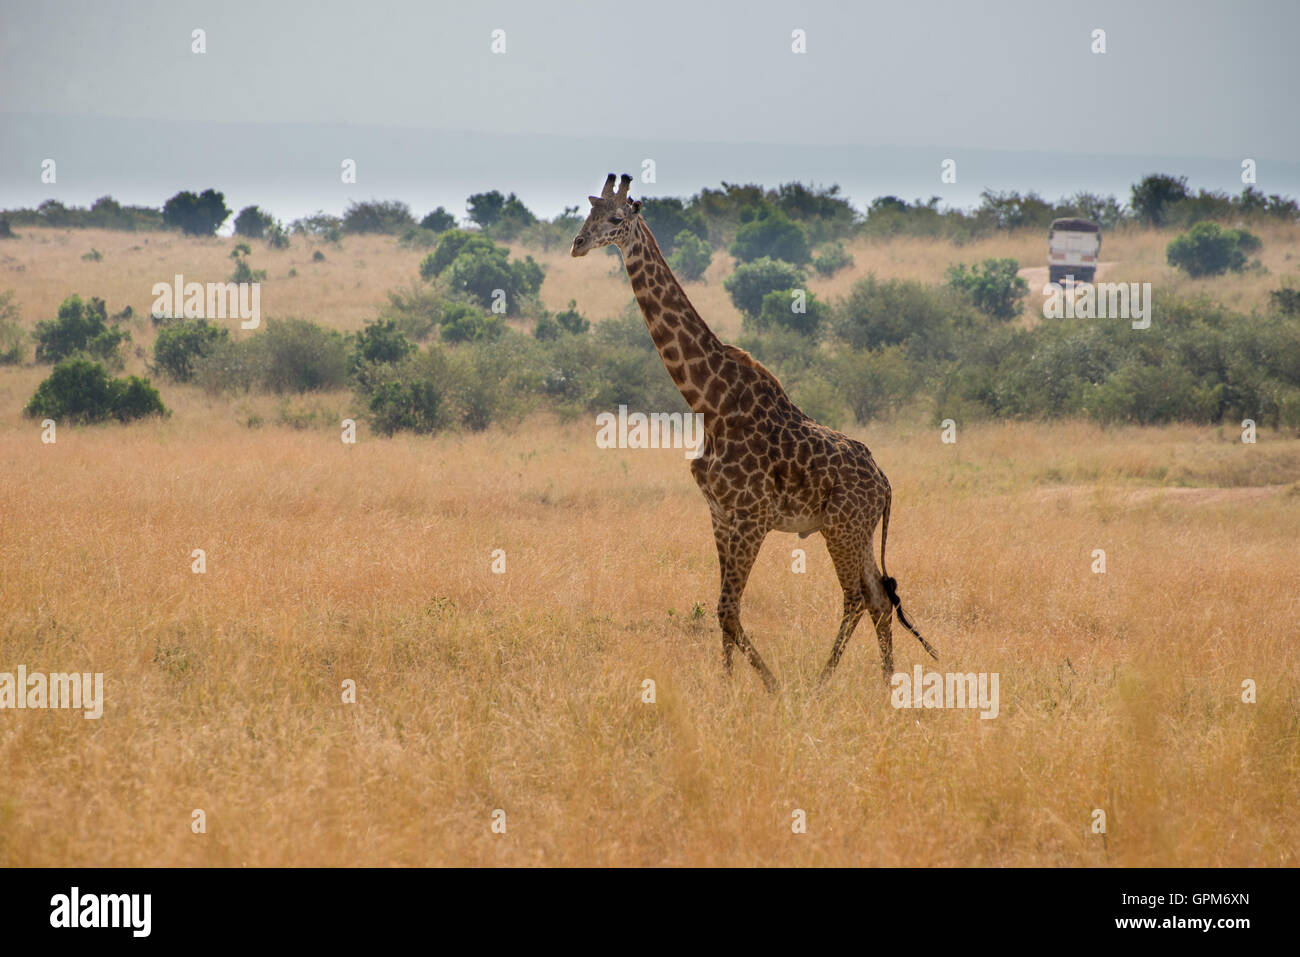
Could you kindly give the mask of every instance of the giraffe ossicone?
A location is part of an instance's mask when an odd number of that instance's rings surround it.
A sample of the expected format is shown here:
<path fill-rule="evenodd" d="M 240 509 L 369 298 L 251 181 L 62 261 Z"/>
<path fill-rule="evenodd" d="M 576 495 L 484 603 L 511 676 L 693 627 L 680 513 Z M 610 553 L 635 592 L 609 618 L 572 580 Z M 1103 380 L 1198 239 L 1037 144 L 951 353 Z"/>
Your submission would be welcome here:
<path fill-rule="evenodd" d="M 609 173 L 599 196 L 590 196 L 591 212 L 573 241 L 571 253 L 575 258 L 611 244 L 618 248 L 651 337 L 668 372 L 691 410 L 704 416 L 703 448 L 689 467 L 709 506 L 719 559 L 721 583 L 717 612 L 722 631 L 724 666 L 729 673 L 734 649 L 742 651 L 771 691 L 778 683 L 740 624 L 740 600 L 762 541 L 770 531 L 823 534 L 844 594 L 843 617 L 821 680 L 832 674 L 849 639 L 864 615 L 870 613 L 877 635 L 886 685 L 894 673 L 891 624 L 894 612 L 934 659 L 938 655 L 902 612 L 895 579 L 885 573 L 885 552 L 891 496 L 890 484 L 865 445 L 811 419 L 794 404 L 774 375 L 744 350 L 721 342 L 693 307 L 640 214 L 642 204 L 628 196 L 632 176 Z M 872 545 L 876 525 L 881 524 L 881 559 L 877 568 Z"/>

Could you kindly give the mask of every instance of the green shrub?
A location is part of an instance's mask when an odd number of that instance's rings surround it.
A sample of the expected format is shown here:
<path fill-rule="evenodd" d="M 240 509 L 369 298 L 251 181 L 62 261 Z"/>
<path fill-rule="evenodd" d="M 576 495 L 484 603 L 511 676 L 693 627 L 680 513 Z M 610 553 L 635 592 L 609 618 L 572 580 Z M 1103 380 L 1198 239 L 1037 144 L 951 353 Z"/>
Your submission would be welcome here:
<path fill-rule="evenodd" d="M 264 332 L 249 339 L 260 344 L 267 354 L 265 387 L 275 392 L 301 392 L 337 388 L 346 386 L 348 367 L 348 352 L 346 340 L 339 332 L 323 328 L 310 321 L 301 319 L 268 320 Z"/>
<path fill-rule="evenodd" d="M 499 248 L 490 238 L 480 233 L 456 229 L 451 229 L 441 236 L 434 251 L 426 256 L 419 268 L 421 278 L 428 281 L 441 275 L 462 251 L 482 250 L 486 252 L 493 252 Z"/>
<path fill-rule="evenodd" d="M 849 295 L 835 305 L 833 316 L 834 331 L 843 343 L 856 350 L 870 350 L 889 345 L 903 345 L 913 361 L 940 362 L 954 357 L 958 335 L 976 322 L 977 316 L 964 295 L 946 287 L 927 286 L 916 281 L 893 279 L 881 281 L 871 274 L 852 285 Z"/>
<path fill-rule="evenodd" d="M 790 389 L 790 397 L 803 412 L 821 424 L 834 428 L 840 428 L 844 423 L 845 402 L 841 394 L 826 380 L 815 375 L 800 379 Z"/>
<path fill-rule="evenodd" d="M 920 383 L 918 370 L 909 362 L 903 349 L 898 344 L 871 351 L 859 351 L 845 350 L 836 357 L 832 380 L 857 421 L 863 423 L 892 414 L 913 397 Z"/>
<path fill-rule="evenodd" d="M 537 222 L 534 215 L 513 192 L 506 196 L 495 190 L 473 195 L 468 198 L 466 206 L 470 219 L 484 229 L 491 231 L 493 235 L 508 240 L 517 235 L 521 230 Z"/>
<path fill-rule="evenodd" d="M 276 220 L 271 223 L 267 228 L 265 237 L 270 248 L 281 250 L 289 248 L 291 244 L 288 230 L 285 227 L 280 221 Z"/>
<path fill-rule="evenodd" d="M 456 227 L 455 217 L 440 206 L 420 220 L 419 226 L 423 229 L 438 233 L 443 233 Z"/>
<path fill-rule="evenodd" d="M 498 294 L 503 295 L 506 314 L 517 315 L 525 301 L 537 293 L 544 278 L 543 270 L 530 256 L 521 261 L 510 261 L 508 249 L 497 245 L 486 236 L 453 229 L 444 234 L 435 250 L 420 265 L 420 276 L 427 280 L 443 276 L 452 291 L 464 294 L 487 309 L 493 307 L 498 300 Z"/>
<path fill-rule="evenodd" d="M 403 359 L 416 348 L 399 329 L 396 320 L 390 318 L 369 323 L 356 335 L 355 346 L 351 363 L 354 368 L 361 363 L 394 363 Z"/>
<path fill-rule="evenodd" d="M 571 299 L 566 309 L 556 314 L 554 318 L 561 331 L 573 335 L 580 335 L 589 331 L 591 323 L 577 310 L 577 301 Z"/>
<path fill-rule="evenodd" d="M 1300 289 L 1288 287 L 1283 287 L 1270 292 L 1271 303 L 1275 309 L 1284 315 L 1294 317 L 1300 317 Z"/>
<path fill-rule="evenodd" d="M 1136 219 L 1146 225 L 1155 227 L 1164 226 L 1168 219 L 1170 207 L 1187 198 L 1188 194 L 1186 177 L 1176 177 L 1160 174 L 1153 174 L 1145 177 L 1131 188 L 1130 206 Z"/>
<path fill-rule="evenodd" d="M 770 292 L 764 296 L 757 320 L 748 320 L 759 329 L 783 327 L 809 337 L 815 337 L 829 318 L 830 308 L 806 290 L 779 290 Z"/>
<path fill-rule="evenodd" d="M 0 365 L 17 365 L 24 361 L 26 354 L 26 345 L 28 337 L 19 322 L 19 311 L 12 291 L 0 292 Z"/>
<path fill-rule="evenodd" d="M 50 376 L 40 384 L 24 411 L 27 416 L 79 423 L 93 423 L 113 418 L 125 422 L 152 414 L 168 415 L 157 392 L 147 380 L 132 376 L 125 378 L 111 378 L 102 364 L 83 358 L 72 358 L 57 363 Z"/>
<path fill-rule="evenodd" d="M 444 307 L 445 299 L 441 290 L 413 283 L 407 290 L 392 290 L 387 293 L 389 303 L 382 314 L 395 320 L 400 331 L 410 339 L 418 342 L 426 340 L 439 325 Z"/>
<path fill-rule="evenodd" d="M 54 363 L 80 352 L 120 367 L 119 345 L 130 336 L 116 325 L 108 326 L 105 302 L 97 297 L 85 302 L 75 294 L 62 302 L 56 320 L 44 320 L 37 322 L 34 334 L 36 339 L 36 361 Z"/>
<path fill-rule="evenodd" d="M 263 330 L 238 340 L 221 338 L 210 342 L 208 351 L 192 360 L 192 379 L 200 386 L 211 391 L 262 389 L 280 394 L 335 389 L 347 386 L 350 352 L 347 341 L 338 331 L 328 330 L 304 319 L 268 319 Z"/>
<path fill-rule="evenodd" d="M 504 329 L 504 323 L 500 316 L 488 314 L 471 304 L 455 301 L 445 303 L 439 318 L 440 334 L 443 340 L 449 342 L 467 342 L 492 339 L 501 335 Z"/>
<path fill-rule="evenodd" d="M 212 189 L 208 189 L 199 195 L 183 190 L 167 200 L 162 210 L 162 221 L 165 226 L 180 229 L 187 235 L 212 236 L 231 214 L 231 210 L 225 206 L 223 194 Z"/>
<path fill-rule="evenodd" d="M 342 220 L 338 217 L 326 214 L 321 210 L 314 214 L 294 220 L 290 225 L 289 229 L 291 233 L 306 235 L 337 243 L 341 240 L 342 230 Z"/>
<path fill-rule="evenodd" d="M 687 209 L 682 199 L 671 197 L 647 198 L 642 201 L 641 216 L 651 231 L 665 256 L 671 256 L 683 243 L 683 232 L 706 244 L 708 240 L 708 225 L 703 215 L 698 210 Z"/>
<path fill-rule="evenodd" d="M 818 274 L 829 277 L 839 270 L 852 267 L 855 259 L 847 251 L 843 243 L 838 240 L 821 246 L 819 253 L 812 261 L 812 265 Z"/>
<path fill-rule="evenodd" d="M 764 257 L 750 263 L 739 265 L 724 282 L 724 286 L 738 310 L 752 318 L 758 317 L 761 311 L 763 299 L 769 292 L 803 287 L 806 276 L 801 268 L 790 263 Z"/>
<path fill-rule="evenodd" d="M 1021 306 L 1020 301 L 1028 292 L 1028 283 L 1018 275 L 1018 262 L 1010 258 L 997 259 L 987 259 L 968 270 L 964 263 L 950 266 L 947 272 L 947 281 L 950 286 L 967 294 L 978 310 L 993 319 L 1006 321 L 1020 314 Z"/>
<path fill-rule="evenodd" d="M 234 235 L 254 239 L 261 239 L 274 223 L 274 218 L 254 205 L 244 207 L 234 219 Z"/>
<path fill-rule="evenodd" d="M 228 331 L 209 322 L 205 319 L 192 320 L 174 320 L 161 327 L 154 343 L 154 365 L 176 381 L 187 382 L 193 378 L 195 362 L 211 353 L 217 343 L 228 338 Z"/>
<path fill-rule="evenodd" d="M 779 209 L 764 205 L 755 210 L 742 212 L 742 222 L 729 251 L 740 262 L 752 262 L 764 257 L 796 264 L 808 263 L 810 256 L 808 238 L 804 229 Z"/>
<path fill-rule="evenodd" d="M 674 240 L 675 250 L 668 257 L 669 266 L 678 277 L 685 281 L 697 281 L 703 278 L 712 261 L 712 251 L 707 242 L 692 232 L 684 229 L 677 233 Z"/>
<path fill-rule="evenodd" d="M 342 232 L 352 234 L 398 234 L 416 225 L 407 203 L 398 200 L 384 201 L 371 200 L 366 202 L 353 202 L 345 209 L 341 224 Z"/>
<path fill-rule="evenodd" d="M 372 426 L 379 433 L 390 436 L 398 431 L 410 431 L 419 434 L 428 434 L 436 431 L 443 426 L 442 407 L 442 397 L 433 382 L 427 379 L 399 380 L 384 382 L 377 387 L 370 398 L 369 409 Z"/>
<path fill-rule="evenodd" d="M 245 243 L 240 242 L 232 249 L 230 256 L 235 262 L 235 269 L 228 281 L 238 283 L 249 283 L 265 281 L 267 275 L 266 270 L 254 270 L 249 266 L 245 257 L 251 253 L 250 247 Z"/>
<path fill-rule="evenodd" d="M 1221 227 L 1217 223 L 1199 222 L 1186 233 L 1175 238 L 1167 247 L 1167 260 L 1170 265 L 1183 270 L 1191 277 L 1219 275 L 1231 270 L 1240 271 L 1245 267 L 1248 255 L 1258 250 L 1261 244 L 1257 237 L 1247 231 Z"/>

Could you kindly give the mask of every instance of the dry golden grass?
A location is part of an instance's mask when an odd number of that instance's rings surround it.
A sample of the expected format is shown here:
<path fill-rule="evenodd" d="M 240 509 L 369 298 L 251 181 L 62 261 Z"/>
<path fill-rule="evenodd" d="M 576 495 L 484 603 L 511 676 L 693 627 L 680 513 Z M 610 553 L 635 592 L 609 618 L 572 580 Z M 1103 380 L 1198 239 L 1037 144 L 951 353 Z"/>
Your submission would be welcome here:
<path fill-rule="evenodd" d="M 0 711 L 0 865 L 244 865 L 385 864 L 1296 865 L 1300 834 L 1300 655 L 1295 640 L 1300 582 L 1300 443 L 1268 432 L 1244 446 L 1235 431 L 1185 426 L 1105 431 L 1081 423 L 964 426 L 954 447 L 908 418 L 861 431 L 896 488 L 888 558 L 906 606 L 943 653 L 943 669 L 1000 674 L 1000 717 L 982 721 L 974 711 L 896 711 L 889 706 L 871 633 L 861 627 L 829 687 L 812 689 L 836 628 L 841 599 L 822 540 L 773 534 L 759 559 L 743 607 L 747 627 L 785 688 L 769 697 L 744 662 L 725 680 L 713 611 L 718 575 L 706 509 L 679 452 L 596 450 L 593 423 L 558 425 L 543 419 L 478 435 L 338 441 L 337 420 L 360 412 L 349 395 L 228 400 L 170 384 L 162 390 L 173 417 L 127 427 L 61 428 L 52 446 L 20 411 L 47 368 L 0 368 L 0 670 L 103 671 L 107 701 L 101 721 L 64 711 Z M 150 283 L 178 271 L 198 280 L 227 274 L 229 241 L 30 231 L 0 250 L 27 323 L 46 316 L 73 290 L 148 311 Z M 285 254 L 257 249 L 252 265 L 271 270 L 262 309 L 355 329 L 413 274 L 420 255 L 374 237 L 348 240 L 317 266 L 300 240 Z M 910 240 L 855 246 L 856 271 L 939 281 L 947 264 L 991 255 L 1040 256 L 1041 237 L 956 248 Z M 575 298 L 590 316 L 616 313 L 627 300 L 625 279 L 556 252 L 543 293 L 552 308 Z M 689 293 L 724 335 L 738 331 L 715 266 Z M 1163 255 L 1163 236 L 1108 238 L 1107 257 L 1149 266 Z M 1255 301 L 1276 282 L 1278 237 L 1263 236 L 1272 277 L 1245 277 Z M 314 410 L 325 427 L 298 430 L 275 424 L 282 410 Z M 931 664 L 899 628 L 897 667 Z M 843 274 L 812 288 L 840 296 L 853 277 Z M 808 574 L 791 573 L 791 548 L 808 549 Z M 1105 837 L 1089 832 L 1095 807 L 1109 815 Z M 808 834 L 791 834 L 793 809 L 808 812 Z M 1108 574 L 1090 573 L 1094 548 L 1106 549 Z M 192 549 L 206 549 L 207 574 L 190 572 Z M 493 549 L 507 550 L 506 575 L 490 573 Z M 193 809 L 207 812 L 207 834 L 190 833 Z M 1241 703 L 1245 678 L 1258 682 L 1258 704 Z M 505 809 L 508 833 L 490 833 L 490 815 Z M 343 680 L 358 682 L 358 703 L 341 702 Z M 641 702 L 645 678 L 657 682 L 657 703 Z M 100 264 L 79 260 L 92 245 L 106 253 Z"/>
<path fill-rule="evenodd" d="M 1300 838 L 1296 642 L 1300 494 L 1279 481 L 1300 472 L 1300 445 L 1265 434 L 1255 447 L 1192 427 L 1104 432 L 1084 424 L 972 426 L 946 447 L 933 429 L 896 424 L 865 435 L 896 488 L 889 556 L 905 602 L 953 670 L 999 672 L 1002 714 L 892 710 L 880 679 L 876 643 L 860 628 L 831 684 L 817 695 L 811 684 L 829 649 L 841 601 L 821 538 L 770 537 L 747 590 L 746 625 L 785 689 L 769 697 L 746 665 L 724 680 L 713 614 L 717 572 L 706 510 L 678 451 L 598 451 L 592 424 L 529 424 L 475 436 L 340 442 L 336 430 L 248 429 L 206 407 L 203 396 L 173 394 L 170 421 L 63 431 L 46 447 L 6 394 L 0 442 L 0 669 L 104 671 L 107 705 L 99 722 L 65 711 L 0 712 L 0 863 L 11 865 L 246 865 L 385 864 L 1295 865 Z M 1133 490 L 1190 481 L 1222 493 L 1204 500 Z M 897 635 L 899 670 L 927 661 L 909 635 Z M 790 573 L 790 550 L 808 547 L 808 574 Z M 1089 833 L 1092 809 L 1108 812 L 1108 835 Z M 1092 548 L 1107 550 L 1108 574 L 1090 573 Z M 207 550 L 207 575 L 190 572 L 191 549 Z M 1244 678 L 1259 683 L 1258 704 L 1240 702 Z M 793 809 L 808 812 L 808 834 L 791 834 Z M 507 550 L 506 575 L 489 572 L 494 548 Z M 190 833 L 192 809 L 207 812 L 207 834 Z M 340 702 L 344 679 L 358 682 L 358 704 Z M 643 679 L 657 681 L 658 703 L 641 703 Z M 495 808 L 507 811 L 505 836 L 488 828 Z"/>

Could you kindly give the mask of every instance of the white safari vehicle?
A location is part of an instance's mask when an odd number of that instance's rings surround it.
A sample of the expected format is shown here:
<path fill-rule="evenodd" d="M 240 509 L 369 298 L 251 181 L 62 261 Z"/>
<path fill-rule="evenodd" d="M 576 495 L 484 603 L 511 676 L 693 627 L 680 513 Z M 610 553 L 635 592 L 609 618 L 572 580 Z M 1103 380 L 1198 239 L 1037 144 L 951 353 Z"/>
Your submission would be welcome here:
<path fill-rule="evenodd" d="M 1049 232 L 1049 281 L 1060 282 L 1067 276 L 1072 276 L 1076 282 L 1093 282 L 1101 245 L 1101 230 L 1098 224 L 1083 218 L 1062 218 L 1052 221 Z"/>

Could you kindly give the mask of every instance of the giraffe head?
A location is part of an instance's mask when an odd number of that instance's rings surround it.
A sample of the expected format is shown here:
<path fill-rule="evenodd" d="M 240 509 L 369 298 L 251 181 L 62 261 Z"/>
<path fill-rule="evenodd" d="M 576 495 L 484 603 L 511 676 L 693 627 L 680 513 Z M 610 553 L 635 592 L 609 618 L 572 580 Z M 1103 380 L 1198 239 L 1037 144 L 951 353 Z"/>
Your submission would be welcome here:
<path fill-rule="evenodd" d="M 629 200 L 628 189 L 632 179 L 628 174 L 623 174 L 619 188 L 615 190 L 615 174 L 609 173 L 600 196 L 589 196 L 592 209 L 587 219 L 573 241 L 571 252 L 574 257 L 586 255 L 590 250 L 613 244 L 621 249 L 632 234 L 640 214 L 641 202 Z"/>

